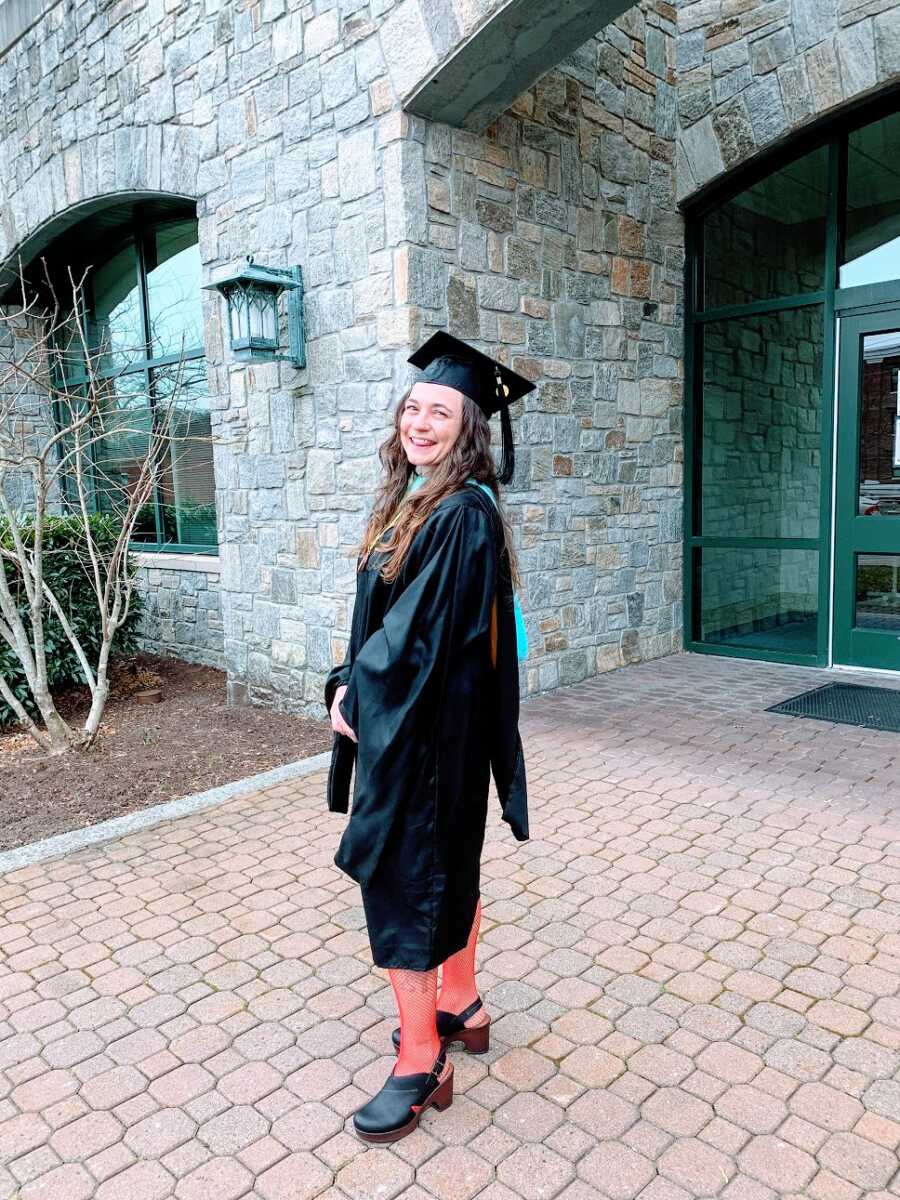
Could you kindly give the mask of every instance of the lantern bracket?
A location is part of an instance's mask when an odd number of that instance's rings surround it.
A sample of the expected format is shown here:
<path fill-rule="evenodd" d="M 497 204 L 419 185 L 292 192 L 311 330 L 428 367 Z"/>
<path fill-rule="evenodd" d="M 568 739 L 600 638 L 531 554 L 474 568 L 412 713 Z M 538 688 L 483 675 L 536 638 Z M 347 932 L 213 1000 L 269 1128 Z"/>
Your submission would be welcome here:
<path fill-rule="evenodd" d="M 301 267 L 279 268 L 259 265 L 248 254 L 245 266 L 239 271 L 205 286 L 204 290 L 216 291 L 225 297 L 228 309 L 228 325 L 232 351 L 236 359 L 243 362 L 266 361 L 288 362 L 299 370 L 305 368 L 306 361 L 303 301 L 304 291 Z M 286 293 L 286 309 L 289 345 L 287 354 L 280 354 L 278 301 L 282 292 Z"/>

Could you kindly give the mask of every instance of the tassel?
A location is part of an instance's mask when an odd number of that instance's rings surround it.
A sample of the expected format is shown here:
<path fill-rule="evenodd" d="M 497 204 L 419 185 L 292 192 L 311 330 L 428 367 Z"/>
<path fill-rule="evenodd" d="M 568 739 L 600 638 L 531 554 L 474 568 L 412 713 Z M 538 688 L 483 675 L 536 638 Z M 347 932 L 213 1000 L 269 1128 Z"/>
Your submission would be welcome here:
<path fill-rule="evenodd" d="M 497 474 L 498 483 L 507 484 L 512 480 L 515 468 L 515 460 L 512 428 L 508 405 L 505 405 L 501 410 L 500 414 L 502 437 L 502 454 L 501 461 Z"/>

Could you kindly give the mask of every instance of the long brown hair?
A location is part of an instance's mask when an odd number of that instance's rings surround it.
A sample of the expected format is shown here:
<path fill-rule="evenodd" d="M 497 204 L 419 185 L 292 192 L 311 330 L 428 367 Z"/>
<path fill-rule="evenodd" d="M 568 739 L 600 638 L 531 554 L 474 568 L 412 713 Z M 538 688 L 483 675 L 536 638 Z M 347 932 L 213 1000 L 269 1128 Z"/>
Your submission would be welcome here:
<path fill-rule="evenodd" d="M 383 579 L 389 583 L 397 578 L 415 536 L 442 500 L 466 487 L 466 481 L 471 478 L 490 487 L 497 504 L 514 587 L 519 585 L 519 573 L 510 524 L 501 506 L 494 459 L 490 449 L 491 435 L 488 421 L 478 406 L 463 394 L 461 429 L 445 458 L 435 465 L 425 482 L 413 493 L 406 497 L 407 486 L 414 471 L 403 450 L 400 433 L 401 416 L 409 396 L 408 390 L 394 410 L 394 431 L 379 448 L 379 454 L 385 473 L 359 549 L 360 569 L 364 568 L 371 548 L 391 524 L 390 539 L 379 543 L 379 552 L 388 555 L 380 569 Z"/>

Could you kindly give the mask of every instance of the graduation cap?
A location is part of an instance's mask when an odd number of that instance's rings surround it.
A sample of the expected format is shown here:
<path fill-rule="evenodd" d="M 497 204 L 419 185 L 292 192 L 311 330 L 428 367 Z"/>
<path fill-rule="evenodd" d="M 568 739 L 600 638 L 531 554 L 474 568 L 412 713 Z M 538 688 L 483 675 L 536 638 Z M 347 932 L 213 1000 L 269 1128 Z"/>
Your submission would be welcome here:
<path fill-rule="evenodd" d="M 450 334 L 441 331 L 429 338 L 407 361 L 424 371 L 423 380 L 456 389 L 475 402 L 487 418 L 500 413 L 502 437 L 502 459 L 497 476 L 500 483 L 509 483 L 514 471 L 514 448 L 508 406 L 535 389 L 535 385 L 517 373 Z"/>

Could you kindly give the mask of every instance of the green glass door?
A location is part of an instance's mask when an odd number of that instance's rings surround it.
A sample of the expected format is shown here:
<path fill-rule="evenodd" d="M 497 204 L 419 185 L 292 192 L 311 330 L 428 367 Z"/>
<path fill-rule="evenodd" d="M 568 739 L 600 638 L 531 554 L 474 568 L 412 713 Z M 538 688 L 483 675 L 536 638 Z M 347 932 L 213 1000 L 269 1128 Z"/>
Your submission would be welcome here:
<path fill-rule="evenodd" d="M 833 658 L 837 664 L 900 670 L 900 307 L 885 311 L 849 317 L 841 321 L 838 408 L 837 473 L 835 504 L 834 607 Z"/>

